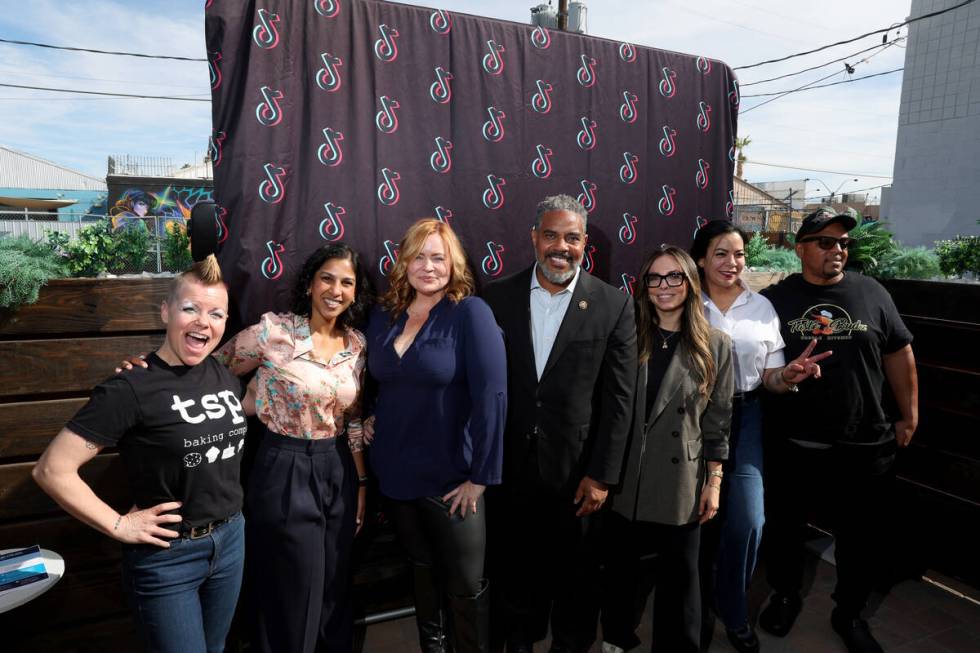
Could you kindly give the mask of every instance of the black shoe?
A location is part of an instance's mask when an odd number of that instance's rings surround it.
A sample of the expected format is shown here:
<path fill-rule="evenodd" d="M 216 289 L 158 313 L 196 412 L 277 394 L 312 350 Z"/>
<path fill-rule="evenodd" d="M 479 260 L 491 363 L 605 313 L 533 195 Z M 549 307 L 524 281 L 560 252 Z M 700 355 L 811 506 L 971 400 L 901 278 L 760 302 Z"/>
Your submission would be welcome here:
<path fill-rule="evenodd" d="M 738 630 L 725 629 L 729 640 L 738 653 L 758 653 L 760 650 L 760 642 L 754 630 L 750 625 L 747 624 Z"/>
<path fill-rule="evenodd" d="M 834 630 L 842 639 L 849 653 L 883 653 L 883 649 L 873 636 L 866 621 L 858 616 L 848 616 L 835 607 L 831 616 L 831 623 Z"/>
<path fill-rule="evenodd" d="M 776 593 L 770 599 L 769 605 L 764 609 L 759 618 L 759 624 L 762 629 L 778 637 L 785 637 L 792 628 L 801 610 L 802 602 L 799 596 Z"/>

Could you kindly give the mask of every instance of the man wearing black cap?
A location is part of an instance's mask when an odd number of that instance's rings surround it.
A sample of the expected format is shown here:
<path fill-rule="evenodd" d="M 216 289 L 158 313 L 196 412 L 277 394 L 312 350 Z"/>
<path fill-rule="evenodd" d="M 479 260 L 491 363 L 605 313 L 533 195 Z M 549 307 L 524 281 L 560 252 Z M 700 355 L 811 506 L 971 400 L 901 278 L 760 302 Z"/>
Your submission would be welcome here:
<path fill-rule="evenodd" d="M 905 327 L 888 292 L 875 280 L 844 268 L 848 258 L 849 232 L 856 224 L 854 217 L 823 208 L 807 216 L 797 233 L 795 250 L 802 263 L 802 274 L 795 274 L 762 292 L 771 302 L 779 315 L 787 360 L 794 358 L 815 338 L 818 342 L 814 353 L 830 350 L 834 353 L 823 361 L 821 380 L 799 386 L 796 392 L 770 397 L 766 409 L 767 459 L 766 564 L 769 583 L 775 591 L 759 620 L 761 628 L 775 635 L 786 636 L 802 608 L 801 590 L 805 556 L 803 547 L 808 514 L 815 509 L 834 522 L 837 577 L 831 623 L 850 651 L 882 651 L 860 614 L 868 599 L 875 579 L 876 564 L 886 547 L 883 518 L 891 501 L 890 484 L 897 447 L 907 446 L 917 426 L 917 380 L 910 332 Z M 893 423 L 886 415 L 882 401 L 886 378 L 901 416 Z"/>

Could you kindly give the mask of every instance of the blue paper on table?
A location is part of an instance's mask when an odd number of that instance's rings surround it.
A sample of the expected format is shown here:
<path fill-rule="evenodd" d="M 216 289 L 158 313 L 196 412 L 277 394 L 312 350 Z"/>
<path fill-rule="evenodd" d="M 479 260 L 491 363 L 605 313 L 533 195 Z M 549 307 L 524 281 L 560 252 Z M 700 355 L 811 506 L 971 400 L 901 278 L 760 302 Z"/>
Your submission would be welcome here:
<path fill-rule="evenodd" d="M 0 592 L 23 586 L 46 579 L 48 576 L 39 545 L 35 545 L 30 547 L 0 554 Z"/>

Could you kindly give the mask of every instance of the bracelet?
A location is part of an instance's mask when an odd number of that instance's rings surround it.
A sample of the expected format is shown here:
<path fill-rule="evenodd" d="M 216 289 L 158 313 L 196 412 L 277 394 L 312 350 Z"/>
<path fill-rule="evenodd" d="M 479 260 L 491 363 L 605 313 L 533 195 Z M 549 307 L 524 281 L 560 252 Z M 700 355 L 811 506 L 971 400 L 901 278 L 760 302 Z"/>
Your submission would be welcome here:
<path fill-rule="evenodd" d="M 724 474 L 725 473 L 721 470 L 711 470 L 708 472 L 710 477 L 711 476 L 720 478 L 723 478 Z"/>
<path fill-rule="evenodd" d="M 717 484 L 717 485 L 709 483 L 708 482 L 707 487 L 720 491 L 721 484 Z"/>
<path fill-rule="evenodd" d="M 362 476 L 358 477 L 358 487 L 366 487 L 368 483 L 369 477 L 365 475 L 366 476 Z"/>
<path fill-rule="evenodd" d="M 118 528 L 121 522 L 123 515 L 120 514 L 117 519 L 114 525 L 113 530 L 114 531 L 118 530 Z"/>

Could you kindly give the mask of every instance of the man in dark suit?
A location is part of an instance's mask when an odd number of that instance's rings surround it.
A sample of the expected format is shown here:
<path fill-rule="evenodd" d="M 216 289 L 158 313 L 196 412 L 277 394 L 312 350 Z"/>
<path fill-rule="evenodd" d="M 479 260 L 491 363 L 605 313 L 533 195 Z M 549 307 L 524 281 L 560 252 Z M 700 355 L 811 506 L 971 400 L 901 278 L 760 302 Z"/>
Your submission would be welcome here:
<path fill-rule="evenodd" d="M 483 293 L 505 335 L 508 360 L 508 413 L 504 452 L 504 482 L 490 517 L 501 545 L 492 552 L 502 580 L 508 653 L 524 653 L 547 632 L 547 614 L 551 614 L 552 652 L 586 652 L 594 639 L 597 607 L 595 585 L 598 564 L 589 535 L 590 516 L 604 504 L 609 485 L 618 483 L 630 424 L 637 361 L 634 315 L 631 298 L 580 269 L 587 241 L 587 213 L 580 203 L 568 195 L 548 197 L 538 205 L 531 236 L 537 262 L 525 271 L 489 285 Z"/>

